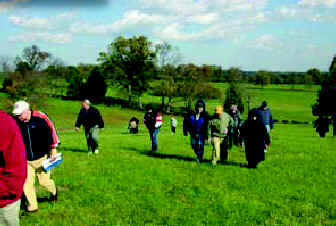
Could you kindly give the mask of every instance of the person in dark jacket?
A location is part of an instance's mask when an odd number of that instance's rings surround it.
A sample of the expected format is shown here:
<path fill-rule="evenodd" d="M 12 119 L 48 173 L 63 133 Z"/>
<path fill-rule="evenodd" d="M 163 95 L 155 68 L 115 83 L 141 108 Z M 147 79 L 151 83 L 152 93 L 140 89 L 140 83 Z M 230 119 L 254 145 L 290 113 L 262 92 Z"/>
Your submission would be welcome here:
<path fill-rule="evenodd" d="M 20 199 L 23 192 L 23 188 L 27 173 L 27 163 L 25 151 L 25 147 L 23 141 L 20 130 L 14 119 L 3 111 L 0 110 L 0 185 L 0 225 L 7 226 L 15 226 L 19 225 L 19 221 Z"/>
<path fill-rule="evenodd" d="M 153 109 L 151 105 L 150 104 L 146 106 L 146 110 L 147 110 L 144 116 L 144 122 L 147 128 L 149 133 L 150 139 L 152 146 L 152 150 L 153 152 L 157 152 L 157 146 L 158 148 L 157 140 L 157 136 L 159 132 L 162 125 L 162 115 L 160 111 L 153 111 Z"/>
<path fill-rule="evenodd" d="M 246 159 L 248 163 L 248 168 L 257 168 L 258 163 L 265 160 L 265 155 L 264 150 L 267 148 L 265 147 L 270 145 L 270 138 L 266 128 L 260 118 L 260 115 L 256 109 L 252 109 L 248 114 L 248 118 L 243 124 L 241 128 L 241 134 L 244 140 L 245 148 Z"/>
<path fill-rule="evenodd" d="M 97 154 L 99 153 L 98 148 L 98 141 L 99 129 L 105 128 L 104 127 L 104 122 L 99 110 L 92 106 L 89 100 L 85 100 L 80 103 L 82 107 L 78 115 L 78 116 L 77 120 L 75 124 L 75 128 L 78 132 L 80 130 L 80 126 L 83 125 L 85 131 L 85 135 L 87 143 L 88 149 L 88 154 L 95 153 L 93 154 Z"/>
<path fill-rule="evenodd" d="M 13 113 L 18 118 L 17 122 L 20 128 L 24 143 L 28 162 L 28 168 L 27 179 L 24 185 L 24 193 L 28 201 L 28 212 L 34 212 L 38 210 L 38 206 L 34 182 L 37 175 L 40 185 L 46 189 L 50 194 L 50 201 L 57 201 L 57 190 L 54 181 L 50 177 L 50 171 L 46 172 L 42 169 L 42 162 L 48 158 L 53 159 L 55 158 L 57 153 L 56 148 L 60 142 L 55 128 L 53 124 L 46 114 L 42 112 L 34 110 L 30 110 L 29 104 L 24 101 L 19 101 L 14 104 Z"/>
<path fill-rule="evenodd" d="M 130 133 L 133 134 L 137 134 L 138 132 L 139 119 L 135 117 L 132 117 L 129 122 L 129 124 L 128 128 Z"/>
<path fill-rule="evenodd" d="M 266 128 L 268 133 L 273 129 L 273 121 L 272 114 L 268 106 L 266 101 L 263 101 L 261 105 L 257 110 L 257 112 L 259 115 L 260 120 L 262 121 Z"/>
<path fill-rule="evenodd" d="M 208 134 L 208 116 L 205 109 L 205 102 L 202 100 L 198 100 L 195 105 L 195 112 L 191 114 L 191 113 L 187 114 L 186 118 L 185 118 L 183 127 L 184 129 L 184 134 L 186 137 L 189 133 L 190 135 L 192 148 L 197 156 L 196 159 L 199 163 L 203 161 L 204 147 L 204 143 L 207 138 Z"/>
<path fill-rule="evenodd" d="M 320 116 L 319 117 L 314 123 L 314 127 L 316 128 L 316 132 L 319 133 L 320 137 L 323 138 L 324 138 L 326 133 L 329 132 L 329 121 L 328 117 Z"/>

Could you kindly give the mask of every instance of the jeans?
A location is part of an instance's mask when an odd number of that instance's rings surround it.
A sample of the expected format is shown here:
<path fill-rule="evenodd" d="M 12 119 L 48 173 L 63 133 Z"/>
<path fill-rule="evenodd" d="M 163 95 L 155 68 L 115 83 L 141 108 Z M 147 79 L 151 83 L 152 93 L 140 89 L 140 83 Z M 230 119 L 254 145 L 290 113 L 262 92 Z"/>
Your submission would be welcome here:
<path fill-rule="evenodd" d="M 157 136 L 160 130 L 160 127 L 156 128 L 155 128 L 152 134 L 150 134 L 151 138 L 150 136 L 151 139 L 152 145 L 152 151 L 157 152 Z"/>
<path fill-rule="evenodd" d="M 197 157 L 197 159 L 200 163 L 203 159 L 204 149 L 204 135 L 200 134 L 196 134 L 191 136 L 191 144 L 192 148 L 194 151 Z"/>
<path fill-rule="evenodd" d="M 85 128 L 85 135 L 87 142 L 88 147 L 88 151 L 96 152 L 95 151 L 97 148 L 98 150 L 98 139 L 99 129 L 97 125 L 91 128 Z"/>

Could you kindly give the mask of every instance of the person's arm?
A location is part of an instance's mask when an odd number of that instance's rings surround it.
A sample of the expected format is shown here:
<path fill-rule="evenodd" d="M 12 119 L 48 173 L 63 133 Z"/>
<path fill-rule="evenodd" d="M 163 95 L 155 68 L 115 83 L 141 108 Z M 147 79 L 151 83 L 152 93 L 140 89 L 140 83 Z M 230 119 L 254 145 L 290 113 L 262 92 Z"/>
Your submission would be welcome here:
<path fill-rule="evenodd" d="M 2 119 L 1 122 L 2 127 L 0 130 L 0 155 L 1 160 L 0 171 L 0 207 L 6 206 L 6 200 L 10 200 L 17 199 L 19 195 L 21 195 L 23 189 L 23 185 L 27 174 L 27 163 L 26 158 L 25 149 L 20 131 L 16 124 L 14 120 L 8 120 L 8 122 L 2 122 L 6 119 Z"/>
<path fill-rule="evenodd" d="M 77 119 L 75 123 L 75 128 L 78 128 L 78 130 L 81 126 L 83 122 L 83 109 L 81 109 L 78 115 Z"/>
<path fill-rule="evenodd" d="M 54 125 L 48 117 L 47 115 L 41 112 L 34 111 L 34 113 L 33 115 L 37 117 L 40 117 L 44 123 L 45 124 L 40 126 L 43 126 L 45 129 L 46 133 L 48 133 L 48 138 L 49 138 L 48 142 L 49 146 L 48 156 L 51 158 L 53 158 L 55 157 L 57 153 L 56 149 L 60 142 L 59 138 Z"/>
<path fill-rule="evenodd" d="M 100 110 L 97 110 L 98 118 L 98 124 L 99 128 L 104 128 L 104 121 L 102 116 L 100 112 L 98 111 Z"/>
<path fill-rule="evenodd" d="M 269 111 L 270 115 L 270 129 L 273 129 L 273 120 L 271 111 Z"/>

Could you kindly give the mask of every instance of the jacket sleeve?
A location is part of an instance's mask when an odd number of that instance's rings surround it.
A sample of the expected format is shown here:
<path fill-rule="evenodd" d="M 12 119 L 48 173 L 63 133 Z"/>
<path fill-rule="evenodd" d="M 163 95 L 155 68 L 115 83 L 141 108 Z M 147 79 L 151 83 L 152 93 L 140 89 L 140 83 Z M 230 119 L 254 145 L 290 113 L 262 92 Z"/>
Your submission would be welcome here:
<path fill-rule="evenodd" d="M 33 111 L 33 115 L 41 118 L 46 122 L 48 129 L 50 139 L 49 146 L 50 144 L 50 149 L 54 149 L 55 148 L 60 144 L 60 140 L 57 133 L 56 129 L 53 123 L 48 117 L 45 113 L 37 111 Z"/>
<path fill-rule="evenodd" d="M 75 123 L 75 127 L 76 127 L 80 128 L 83 123 L 83 109 L 81 109 L 78 115 L 77 119 Z"/>
<path fill-rule="evenodd" d="M 8 200 L 18 200 L 22 193 L 23 186 L 27 173 L 27 164 L 24 145 L 21 134 L 19 129 L 14 121 L 10 120 L 10 122 L 3 123 L 0 132 L 0 153 L 1 157 L 0 176 L 0 207 L 4 207 L 8 202 Z M 3 120 L 0 121 L 3 122 Z"/>
<path fill-rule="evenodd" d="M 97 114 L 98 118 L 98 124 L 99 128 L 104 128 L 104 121 L 102 116 L 98 110 L 97 111 L 98 116 Z"/>
<path fill-rule="evenodd" d="M 271 111 L 269 112 L 270 114 L 270 127 L 272 130 L 274 125 L 273 124 L 273 120 Z"/>
<path fill-rule="evenodd" d="M 266 127 L 264 126 L 263 125 L 263 130 L 265 143 L 267 145 L 271 144 L 270 143 L 270 136 L 268 132 L 267 131 Z"/>
<path fill-rule="evenodd" d="M 184 136 L 187 136 L 190 128 L 189 129 L 190 125 L 190 118 L 187 114 L 184 118 L 183 123 L 183 132 Z"/>

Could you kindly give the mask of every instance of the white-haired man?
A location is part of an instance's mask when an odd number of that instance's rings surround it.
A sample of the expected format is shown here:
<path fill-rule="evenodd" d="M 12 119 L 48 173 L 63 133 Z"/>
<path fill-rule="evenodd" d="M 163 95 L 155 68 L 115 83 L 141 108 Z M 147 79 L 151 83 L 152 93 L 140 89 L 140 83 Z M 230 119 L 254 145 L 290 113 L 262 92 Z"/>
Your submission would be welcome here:
<path fill-rule="evenodd" d="M 50 201 L 57 201 L 57 190 L 54 181 L 50 177 L 50 171 L 45 172 L 42 167 L 42 162 L 49 157 L 54 159 L 56 155 L 56 148 L 60 142 L 55 128 L 53 124 L 46 114 L 42 112 L 34 110 L 31 110 L 29 104 L 25 101 L 18 101 L 14 104 L 12 113 L 18 118 L 17 122 L 20 128 L 24 142 L 28 163 L 28 169 L 27 178 L 24 185 L 24 193 L 28 201 L 28 205 L 27 212 L 34 212 L 38 210 L 38 206 L 35 188 L 35 177 L 37 177 L 41 186 L 45 188 L 50 193 Z"/>

